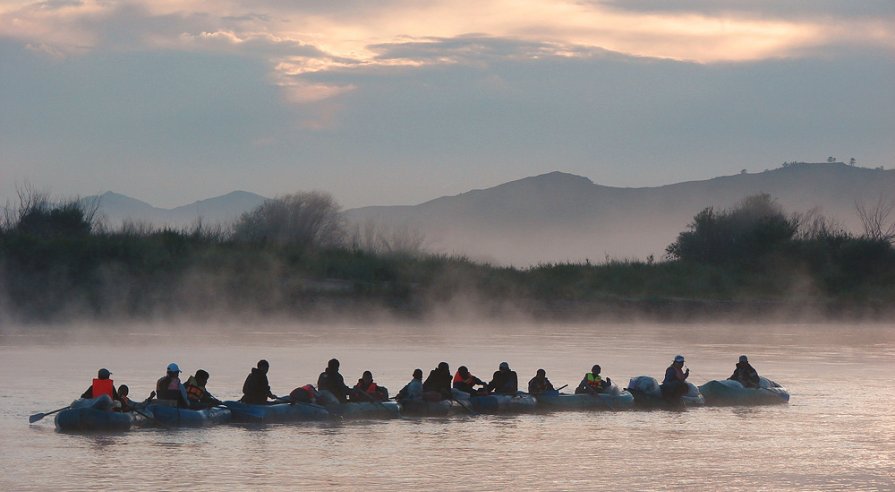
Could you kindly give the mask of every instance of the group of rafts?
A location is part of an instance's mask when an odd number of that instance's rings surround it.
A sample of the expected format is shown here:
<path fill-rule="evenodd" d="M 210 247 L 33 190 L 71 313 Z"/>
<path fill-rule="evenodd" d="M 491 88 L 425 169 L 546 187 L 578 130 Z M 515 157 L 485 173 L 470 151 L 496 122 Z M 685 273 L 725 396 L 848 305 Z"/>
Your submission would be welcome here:
<path fill-rule="evenodd" d="M 685 390 L 671 398 L 663 394 L 659 382 L 651 376 L 638 376 L 630 379 L 628 386 L 623 389 L 610 381 L 600 392 L 568 393 L 552 390 L 535 395 L 527 393 L 474 395 L 454 389 L 450 400 L 408 399 L 380 401 L 337 403 L 331 398 L 319 400 L 333 402 L 326 405 L 296 401 L 275 400 L 266 404 L 249 404 L 238 401 L 226 401 L 220 405 L 198 410 L 181 408 L 150 400 L 136 405 L 128 412 L 115 411 L 115 404 L 109 396 L 77 399 L 68 407 L 46 414 L 32 415 L 32 422 L 56 412 L 55 425 L 59 431 L 129 430 L 135 426 L 173 427 L 197 427 L 235 422 L 246 423 L 263 423 L 301 421 L 321 421 L 335 419 L 386 419 L 408 417 L 527 413 L 536 411 L 656 409 L 683 409 L 689 407 L 787 404 L 790 395 L 785 388 L 762 376 L 755 387 L 747 387 L 737 380 L 712 380 L 700 386 L 685 381 Z"/>

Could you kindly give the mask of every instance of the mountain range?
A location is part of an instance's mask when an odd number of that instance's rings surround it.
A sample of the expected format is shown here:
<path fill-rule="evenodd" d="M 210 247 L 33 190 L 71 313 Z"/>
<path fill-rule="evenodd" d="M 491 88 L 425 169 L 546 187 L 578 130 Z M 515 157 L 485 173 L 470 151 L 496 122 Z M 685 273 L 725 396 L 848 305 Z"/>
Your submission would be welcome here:
<path fill-rule="evenodd" d="M 347 210 L 345 214 L 350 223 L 373 225 L 383 230 L 420 232 L 425 236 L 425 247 L 434 252 L 464 255 L 476 260 L 523 266 L 537 263 L 613 259 L 644 259 L 651 255 L 658 259 L 699 211 L 707 207 L 728 208 L 750 195 L 766 193 L 777 200 L 786 212 L 806 212 L 813 209 L 847 230 L 862 232 L 855 203 L 875 204 L 879 199 L 895 200 L 895 171 L 851 166 L 841 163 L 798 163 L 759 173 L 747 173 L 655 187 L 625 188 L 598 185 L 585 177 L 559 172 L 524 178 L 493 187 L 435 199 L 418 205 L 365 207 Z M 101 213 L 112 227 L 126 218 L 138 221 L 179 225 L 194 223 L 201 216 L 206 223 L 228 222 L 263 202 L 265 197 L 239 191 L 173 209 L 159 209 L 143 202 L 110 192 L 99 196 Z"/>

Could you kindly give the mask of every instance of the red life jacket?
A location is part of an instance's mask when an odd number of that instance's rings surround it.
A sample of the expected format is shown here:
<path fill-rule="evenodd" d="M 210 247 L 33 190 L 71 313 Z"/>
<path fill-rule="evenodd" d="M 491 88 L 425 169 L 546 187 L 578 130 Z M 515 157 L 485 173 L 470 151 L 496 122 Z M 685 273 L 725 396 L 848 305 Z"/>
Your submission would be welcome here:
<path fill-rule="evenodd" d="M 453 383 L 462 382 L 472 387 L 476 378 L 470 373 L 468 373 L 468 377 L 464 379 L 458 371 L 455 375 L 453 379 Z"/>
<path fill-rule="evenodd" d="M 113 380 L 109 379 L 100 379 L 94 378 L 92 385 L 92 395 L 94 399 L 104 394 L 108 395 L 110 398 L 114 398 L 113 384 Z"/>

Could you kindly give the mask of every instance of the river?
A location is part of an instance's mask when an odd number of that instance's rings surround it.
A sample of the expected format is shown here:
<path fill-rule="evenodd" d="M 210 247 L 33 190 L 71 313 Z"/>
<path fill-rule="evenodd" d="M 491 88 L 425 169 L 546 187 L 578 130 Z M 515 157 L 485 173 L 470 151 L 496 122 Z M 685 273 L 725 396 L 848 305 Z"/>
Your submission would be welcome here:
<path fill-rule="evenodd" d="M 190 324 L 160 328 L 156 326 L 108 327 L 101 331 L 60 334 L 64 328 L 3 331 L 0 335 L 0 369 L 7 378 L 0 396 L 0 490 L 312 490 L 316 489 L 559 490 L 880 490 L 895 489 L 895 392 L 891 386 L 895 362 L 895 326 L 831 324 L 538 324 L 521 322 L 508 324 L 323 326 L 258 323 L 240 327 Z M 203 429 L 139 429 L 125 433 L 66 434 L 54 431 L 52 415 L 30 426 L 27 416 L 65 406 L 87 388 L 99 367 L 111 369 L 116 384 L 126 383 L 135 399 L 145 398 L 169 362 L 177 362 L 187 375 L 202 367 L 212 375 L 207 388 L 222 399 L 237 398 L 246 375 L 260 358 L 269 359 L 271 388 L 278 395 L 316 379 L 330 357 L 340 358 L 346 382 L 355 381 L 366 368 L 394 394 L 408 381 L 414 367 L 428 373 L 439 361 L 468 366 L 473 374 L 487 380 L 501 361 L 508 361 L 523 385 L 542 367 L 556 386 L 575 385 L 594 362 L 602 365 L 604 375 L 623 385 L 633 376 L 650 375 L 659 378 L 677 353 L 685 354 L 694 384 L 728 377 L 741 353 L 747 354 L 759 373 L 787 387 L 792 395 L 789 406 L 700 408 L 677 411 L 570 412 L 503 416 L 470 416 L 256 426 L 233 424 Z"/>

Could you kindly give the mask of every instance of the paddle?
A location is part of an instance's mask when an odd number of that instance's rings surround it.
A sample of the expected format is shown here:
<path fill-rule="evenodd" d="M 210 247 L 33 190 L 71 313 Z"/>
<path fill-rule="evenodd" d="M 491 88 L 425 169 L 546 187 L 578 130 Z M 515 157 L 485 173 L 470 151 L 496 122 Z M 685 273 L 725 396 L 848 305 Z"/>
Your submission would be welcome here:
<path fill-rule="evenodd" d="M 29 424 L 32 424 L 40 420 L 49 415 L 51 415 L 70 408 L 71 405 L 44 413 L 38 413 L 34 414 L 29 417 Z"/>
<path fill-rule="evenodd" d="M 568 386 L 568 384 L 566 384 L 560 387 L 555 389 L 555 391 L 559 392 L 560 391 Z"/>
<path fill-rule="evenodd" d="M 451 398 L 451 401 L 455 402 L 459 405 L 471 415 L 475 416 L 479 413 L 475 411 L 471 408 L 467 406 L 457 399 Z"/>

